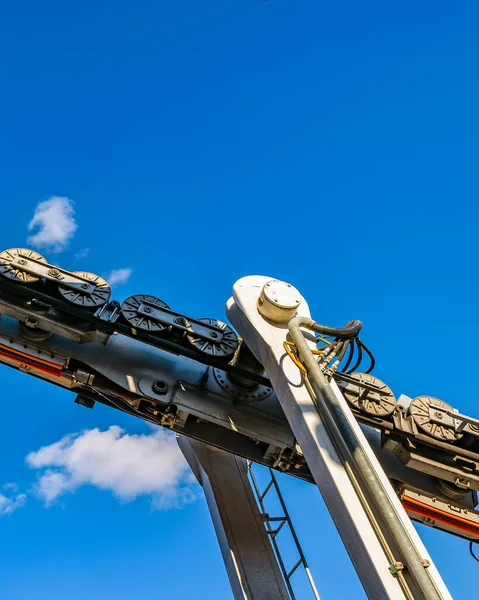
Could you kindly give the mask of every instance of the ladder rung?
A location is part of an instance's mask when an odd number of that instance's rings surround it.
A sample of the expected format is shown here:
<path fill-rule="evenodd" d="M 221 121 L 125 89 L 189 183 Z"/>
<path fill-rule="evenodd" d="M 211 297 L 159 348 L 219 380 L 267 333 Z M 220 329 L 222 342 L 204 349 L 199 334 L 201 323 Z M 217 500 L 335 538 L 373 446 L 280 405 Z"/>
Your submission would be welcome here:
<path fill-rule="evenodd" d="M 260 501 L 262 501 L 270 489 L 274 482 L 271 480 L 267 486 L 264 491 L 260 496 Z"/>
<path fill-rule="evenodd" d="M 301 564 L 303 562 L 301 557 L 299 559 L 292 569 L 291 570 L 287 575 L 286 578 L 289 579 L 294 573 Z"/>
<path fill-rule="evenodd" d="M 270 535 L 273 537 L 274 537 L 280 532 L 282 528 L 285 524 L 286 523 L 286 519 L 285 518 L 282 522 L 276 529 L 267 531 L 268 535 Z"/>

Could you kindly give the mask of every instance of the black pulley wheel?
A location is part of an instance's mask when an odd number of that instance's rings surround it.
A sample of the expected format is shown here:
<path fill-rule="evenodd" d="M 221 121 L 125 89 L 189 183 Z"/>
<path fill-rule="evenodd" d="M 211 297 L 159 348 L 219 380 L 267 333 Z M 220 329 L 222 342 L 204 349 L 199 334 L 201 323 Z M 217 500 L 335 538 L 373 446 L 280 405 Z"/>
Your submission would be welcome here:
<path fill-rule="evenodd" d="M 111 290 L 109 285 L 106 280 L 97 275 L 87 272 L 74 272 L 73 274 L 85 280 L 85 287 L 88 287 L 87 282 L 95 286 L 92 292 L 82 289 L 81 283 L 73 289 L 65 286 L 59 285 L 58 290 L 63 299 L 76 306 L 92 310 L 95 310 L 108 302 L 111 295 Z"/>
<path fill-rule="evenodd" d="M 220 358 L 226 360 L 230 360 L 233 356 L 238 348 L 239 344 L 239 340 L 233 329 L 226 324 L 218 320 L 209 318 L 198 319 L 198 321 L 214 327 L 220 329 L 222 334 L 217 341 L 207 339 L 191 334 L 187 336 L 188 342 L 195 348 L 202 353 Z"/>
<path fill-rule="evenodd" d="M 138 314 L 138 310 L 141 304 L 147 304 L 153 307 L 164 308 L 168 309 L 169 307 L 166 303 L 159 299 L 149 295 L 140 294 L 129 297 L 123 303 L 120 310 L 123 318 L 128 324 L 138 329 L 153 333 L 157 333 L 163 331 L 169 327 L 169 326 L 162 323 L 149 316 Z"/>

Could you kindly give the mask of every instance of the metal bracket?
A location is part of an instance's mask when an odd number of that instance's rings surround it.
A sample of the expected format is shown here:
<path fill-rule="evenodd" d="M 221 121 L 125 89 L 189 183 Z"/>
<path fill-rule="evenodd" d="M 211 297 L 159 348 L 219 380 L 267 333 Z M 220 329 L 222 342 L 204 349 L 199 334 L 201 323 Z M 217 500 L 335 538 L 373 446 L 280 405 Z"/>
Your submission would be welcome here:
<path fill-rule="evenodd" d="M 429 418 L 431 422 L 444 425 L 453 428 L 458 432 L 466 432 L 479 438 L 479 420 L 459 413 L 455 410 L 450 410 L 440 406 L 430 405 L 429 410 Z"/>
<path fill-rule="evenodd" d="M 97 286 L 86 279 L 72 273 L 59 267 L 32 258 L 25 255 L 20 254 L 15 257 L 11 263 L 11 267 L 18 269 L 36 277 L 45 279 L 52 282 L 59 283 L 64 287 L 81 292 L 86 294 L 90 294 L 94 292 Z"/>
<path fill-rule="evenodd" d="M 190 335 L 194 335 L 211 341 L 218 344 L 223 338 L 223 332 L 221 328 L 205 324 L 200 321 L 180 314 L 170 309 L 161 307 L 143 300 L 137 310 L 137 314 L 146 318 L 152 319 L 168 326 L 172 326 L 185 332 Z"/>

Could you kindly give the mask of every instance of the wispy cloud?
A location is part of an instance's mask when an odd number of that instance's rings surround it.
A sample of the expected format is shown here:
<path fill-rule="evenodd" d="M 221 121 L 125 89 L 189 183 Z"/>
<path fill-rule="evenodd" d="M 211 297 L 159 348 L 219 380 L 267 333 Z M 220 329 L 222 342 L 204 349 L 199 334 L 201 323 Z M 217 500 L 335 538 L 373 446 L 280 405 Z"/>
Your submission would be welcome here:
<path fill-rule="evenodd" d="M 91 485 L 111 492 L 123 501 L 130 501 L 140 496 L 150 496 L 154 507 L 163 509 L 182 505 L 195 499 L 196 493 L 187 464 L 176 443 L 174 435 L 161 429 L 157 429 L 150 434 L 130 435 L 117 426 L 112 426 L 105 432 L 95 428 L 78 434 L 67 435 L 57 442 L 41 448 L 25 457 L 27 464 L 34 469 L 41 470 L 35 488 L 36 493 L 49 505 L 61 496 L 75 491 L 82 486 Z"/>
<path fill-rule="evenodd" d="M 43 248 L 47 248 L 54 252 L 59 252 L 65 248 L 77 229 L 72 202 L 69 198 L 55 196 L 38 204 L 33 217 L 28 225 L 28 230 L 31 231 L 38 228 L 37 232 L 27 238 L 27 242 L 34 247 Z"/>
<path fill-rule="evenodd" d="M 85 248 L 75 254 L 74 258 L 76 259 L 74 260 L 80 260 L 88 256 L 90 250 L 89 248 Z"/>
<path fill-rule="evenodd" d="M 11 496 L 7 496 L 1 493 L 0 494 L 0 515 L 5 516 L 9 515 L 19 508 L 23 507 L 26 501 L 26 494 L 16 494 Z"/>
<path fill-rule="evenodd" d="M 113 270 L 108 274 L 104 277 L 111 286 L 118 285 L 126 283 L 130 277 L 132 273 L 132 268 L 121 268 Z"/>

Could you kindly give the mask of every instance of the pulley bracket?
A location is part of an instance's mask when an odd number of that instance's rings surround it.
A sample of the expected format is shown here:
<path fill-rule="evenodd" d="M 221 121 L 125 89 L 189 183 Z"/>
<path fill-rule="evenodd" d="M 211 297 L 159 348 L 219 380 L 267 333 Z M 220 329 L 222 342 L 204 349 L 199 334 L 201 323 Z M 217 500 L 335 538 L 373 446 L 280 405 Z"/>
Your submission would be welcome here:
<path fill-rule="evenodd" d="M 166 307 L 159 306 L 145 299 L 141 303 L 136 312 L 138 316 L 148 319 L 157 321 L 167 326 L 172 326 L 187 333 L 188 335 L 192 335 L 217 343 L 221 343 L 223 336 L 223 330 L 220 328 L 180 314 Z"/>
<path fill-rule="evenodd" d="M 15 269 L 23 271 L 36 278 L 50 281 L 54 283 L 59 283 L 63 287 L 86 294 L 92 294 L 96 288 L 96 284 L 85 277 L 79 274 L 68 271 L 35 258 L 19 253 L 10 263 L 11 269 Z"/>

